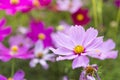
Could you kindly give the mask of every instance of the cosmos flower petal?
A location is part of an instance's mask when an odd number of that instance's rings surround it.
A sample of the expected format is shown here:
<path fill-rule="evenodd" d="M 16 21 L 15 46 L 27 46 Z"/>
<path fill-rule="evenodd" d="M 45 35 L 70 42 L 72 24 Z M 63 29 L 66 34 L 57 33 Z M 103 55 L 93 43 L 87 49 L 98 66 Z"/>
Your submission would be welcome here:
<path fill-rule="evenodd" d="M 66 34 L 59 32 L 58 31 L 57 35 L 54 35 L 53 38 L 55 41 L 55 43 L 62 47 L 64 47 L 68 49 L 73 50 L 74 46 L 73 42 L 71 41 L 70 36 L 69 38 Z"/>
<path fill-rule="evenodd" d="M 0 75 L 0 80 L 7 80 L 7 78 L 2 75 Z"/>
<path fill-rule="evenodd" d="M 82 26 L 77 26 L 76 24 L 75 28 L 73 25 L 70 29 L 69 32 L 70 39 L 71 38 L 75 45 L 79 45 L 77 44 L 82 45 L 82 43 L 84 39 L 85 30 L 84 29 Z"/>
<path fill-rule="evenodd" d="M 60 55 L 70 55 L 74 54 L 71 50 L 64 48 L 61 47 L 61 48 L 56 49 L 54 53 Z"/>
<path fill-rule="evenodd" d="M 79 56 L 73 60 L 72 67 L 74 69 L 79 67 L 83 67 L 89 64 L 89 59 L 85 56 Z"/>
<path fill-rule="evenodd" d="M 85 47 L 91 43 L 97 36 L 98 35 L 98 31 L 93 28 L 89 28 L 85 33 L 85 38 L 83 43 L 84 47 Z"/>
<path fill-rule="evenodd" d="M 0 21 L 0 27 L 3 27 L 6 22 L 6 19 L 4 18 L 3 17 Z"/>
<path fill-rule="evenodd" d="M 111 50 L 115 48 L 115 44 L 112 39 L 108 39 L 110 40 L 105 41 L 103 45 L 105 49 L 103 50 L 107 49 L 105 50 Z"/>
<path fill-rule="evenodd" d="M 105 54 L 108 56 L 106 58 L 116 59 L 118 55 L 118 51 L 111 51 Z"/>
<path fill-rule="evenodd" d="M 13 78 L 15 80 L 23 80 L 25 75 L 24 71 L 22 70 L 20 70 L 16 72 Z"/>
<path fill-rule="evenodd" d="M 32 59 L 30 62 L 30 67 L 35 67 L 36 65 L 39 61 L 39 60 L 35 58 L 36 59 Z"/>
<path fill-rule="evenodd" d="M 39 62 L 42 66 L 44 69 L 48 69 L 49 66 L 45 60 L 40 60 Z"/>
<path fill-rule="evenodd" d="M 79 56 L 77 55 L 69 55 L 67 56 L 60 56 L 56 58 L 57 61 L 64 60 L 71 60 Z"/>

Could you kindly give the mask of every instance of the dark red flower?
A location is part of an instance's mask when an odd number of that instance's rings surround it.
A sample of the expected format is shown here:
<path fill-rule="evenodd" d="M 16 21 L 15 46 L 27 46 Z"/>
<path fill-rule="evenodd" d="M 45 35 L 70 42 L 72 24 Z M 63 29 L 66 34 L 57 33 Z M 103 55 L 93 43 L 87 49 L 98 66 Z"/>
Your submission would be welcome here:
<path fill-rule="evenodd" d="M 74 24 L 79 25 L 85 25 L 90 22 L 90 17 L 88 15 L 88 9 L 81 9 L 81 7 L 78 11 L 72 14 L 72 17 Z"/>

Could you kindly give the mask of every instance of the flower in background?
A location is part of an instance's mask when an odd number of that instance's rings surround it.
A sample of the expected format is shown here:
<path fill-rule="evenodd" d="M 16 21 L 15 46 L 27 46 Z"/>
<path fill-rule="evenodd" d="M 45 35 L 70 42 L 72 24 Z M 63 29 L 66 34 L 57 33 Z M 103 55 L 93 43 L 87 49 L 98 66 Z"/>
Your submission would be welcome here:
<path fill-rule="evenodd" d="M 81 9 L 81 7 L 78 11 L 72 14 L 72 19 L 74 23 L 74 24 L 79 25 L 85 25 L 89 23 L 90 21 L 90 17 L 88 15 L 88 9 Z"/>
<path fill-rule="evenodd" d="M 46 27 L 44 26 L 43 22 L 32 20 L 30 24 L 30 30 L 27 35 L 28 35 L 28 37 L 32 39 L 34 43 L 35 42 L 38 40 L 42 40 L 44 44 L 44 47 L 48 47 L 53 45 L 52 44 L 51 34 L 53 31 L 53 27 L 44 28 Z"/>
<path fill-rule="evenodd" d="M 31 7 L 31 1 L 29 0 L 23 1 L 25 0 L 0 0 L 0 9 L 2 10 L 6 10 L 6 13 L 10 15 L 14 15 L 15 13 L 20 11 L 20 12 L 24 11 L 25 12 L 31 9 L 30 5 Z"/>
<path fill-rule="evenodd" d="M 91 53 L 103 43 L 103 37 L 97 37 L 98 33 L 98 31 L 93 28 L 89 28 L 86 32 L 82 26 L 76 26 L 78 25 L 74 26 L 73 26 L 68 29 L 68 34 L 62 33 L 63 32 L 58 32 L 58 34 L 54 36 L 53 37 L 57 45 L 59 45 L 57 49 L 55 49 L 51 48 L 51 50 L 56 54 L 60 56 L 57 57 L 57 61 L 60 60 L 73 60 L 72 67 L 74 69 L 78 67 L 80 67 L 88 65 L 89 61 L 88 57 L 86 56 L 90 53 Z M 91 56 L 90 54 L 89 56 Z"/>
<path fill-rule="evenodd" d="M 49 65 L 48 66 L 47 61 L 54 61 L 54 56 L 56 55 L 52 54 L 49 54 L 49 48 L 44 48 L 44 46 L 42 42 L 43 41 L 38 40 L 35 45 L 34 52 L 34 58 L 30 61 L 30 65 L 31 67 L 35 67 L 37 64 L 37 63 L 41 64 L 44 69 L 48 69 Z"/>
<path fill-rule="evenodd" d="M 46 6 L 50 4 L 52 1 L 53 0 L 39 0 L 40 2 L 41 7 L 42 6 Z"/>
<path fill-rule="evenodd" d="M 4 28 L 6 22 L 6 18 L 5 20 L 4 18 L 0 20 L 0 41 L 1 41 L 7 36 L 11 33 L 11 28 L 9 27 Z"/>
<path fill-rule="evenodd" d="M 79 80 L 96 80 L 94 77 L 95 75 L 97 79 L 100 80 L 101 80 L 97 73 L 98 69 L 98 66 L 95 64 L 91 65 L 87 65 L 85 68 L 84 66 L 84 69 L 81 73 Z"/>
<path fill-rule="evenodd" d="M 94 53 L 90 53 L 88 54 L 95 58 L 97 58 L 103 60 L 108 58 L 113 59 L 115 59 L 118 55 L 118 51 L 117 50 L 113 50 L 115 47 L 115 42 L 114 44 L 113 40 L 110 39 L 102 43 L 102 45 L 97 48 L 96 47 L 95 53 L 93 52 Z"/>
<path fill-rule="evenodd" d="M 0 55 L 0 59 L 5 62 L 8 61 L 13 58 L 26 59 L 28 59 L 32 57 L 32 56 L 33 55 L 28 52 L 32 45 L 30 40 L 29 39 L 24 37 L 25 36 L 19 35 L 15 36 L 14 36 L 9 39 L 9 48 L 5 47 L 1 42 L 0 45 L 0 52 L 1 50 Z"/>
<path fill-rule="evenodd" d="M 24 78 L 25 74 L 23 70 L 18 70 L 14 75 L 12 78 L 6 78 L 5 76 L 1 75 L 0 76 L 0 80 L 24 80 Z"/>
<path fill-rule="evenodd" d="M 120 0 L 114 0 L 115 4 L 115 6 L 119 8 L 120 6 Z"/>
<path fill-rule="evenodd" d="M 69 80 L 68 77 L 69 76 L 63 76 L 62 80 Z"/>
<path fill-rule="evenodd" d="M 76 12 L 82 5 L 82 1 L 80 0 L 56 0 L 58 10 L 63 11 L 68 11 L 72 13 Z"/>

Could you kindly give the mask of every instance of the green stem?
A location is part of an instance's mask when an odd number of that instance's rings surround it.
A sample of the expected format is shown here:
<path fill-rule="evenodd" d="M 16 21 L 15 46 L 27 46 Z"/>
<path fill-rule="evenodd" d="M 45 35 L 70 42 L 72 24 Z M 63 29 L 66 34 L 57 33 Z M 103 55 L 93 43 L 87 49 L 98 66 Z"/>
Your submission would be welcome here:
<path fill-rule="evenodd" d="M 98 5 L 99 4 L 98 8 L 99 12 L 98 10 L 99 14 L 99 22 L 102 26 L 103 24 L 103 17 L 102 13 L 103 5 L 103 0 L 99 0 L 99 1 Z"/>
<path fill-rule="evenodd" d="M 15 64 L 15 59 L 12 60 L 11 71 L 11 76 L 12 78 L 14 74 Z"/>
<path fill-rule="evenodd" d="M 119 25 L 120 19 L 120 9 L 119 7 L 117 15 L 117 19 L 116 20 L 118 25 Z"/>
<path fill-rule="evenodd" d="M 94 23 L 96 28 L 97 28 L 98 24 L 97 13 L 96 0 L 92 0 L 93 10 Z"/>

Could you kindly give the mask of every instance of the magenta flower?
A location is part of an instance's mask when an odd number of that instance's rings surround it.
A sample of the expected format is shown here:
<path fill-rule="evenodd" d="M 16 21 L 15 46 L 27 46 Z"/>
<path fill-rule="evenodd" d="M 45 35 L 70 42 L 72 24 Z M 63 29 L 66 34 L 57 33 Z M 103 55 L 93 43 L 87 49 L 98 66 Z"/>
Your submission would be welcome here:
<path fill-rule="evenodd" d="M 56 34 L 54 37 L 54 41 L 55 40 L 57 45 L 58 45 L 60 46 L 56 49 L 50 49 L 56 54 L 60 56 L 56 58 L 58 59 L 56 60 L 72 60 L 73 58 L 72 68 L 75 69 L 75 68 L 85 66 L 89 64 L 89 60 L 87 56 L 90 52 L 91 53 L 102 44 L 103 40 L 102 41 L 102 37 L 97 37 L 98 33 L 98 31 L 93 28 L 89 28 L 86 32 L 82 26 L 79 26 L 75 25 L 77 26 L 73 26 L 67 31 L 70 33 L 66 34 L 59 32 L 57 36 Z"/>
<path fill-rule="evenodd" d="M 5 62 L 8 61 L 13 58 L 26 59 L 28 59 L 32 57 L 32 53 L 31 55 L 28 51 L 31 46 L 32 46 L 30 40 L 22 36 L 18 35 L 18 36 L 11 37 L 9 41 L 9 48 L 5 47 L 1 42 L 0 45 L 0 52 L 1 50 L 0 55 L 0 59 Z"/>
<path fill-rule="evenodd" d="M 30 30 L 27 35 L 29 36 L 27 37 L 29 37 L 35 42 L 38 40 L 42 40 L 44 44 L 44 47 L 48 47 L 53 45 L 52 44 L 51 34 L 53 31 L 53 27 L 44 28 L 46 27 L 44 26 L 43 22 L 37 21 L 32 20 L 30 24 Z"/>
<path fill-rule="evenodd" d="M 88 15 L 88 9 L 82 9 L 80 8 L 79 10 L 72 14 L 72 19 L 74 23 L 74 24 L 79 25 L 85 25 L 89 23 L 90 21 L 90 17 Z"/>
<path fill-rule="evenodd" d="M 0 9 L 2 10 L 6 10 L 6 13 L 12 15 L 14 15 L 16 12 L 21 11 L 19 12 L 24 11 L 24 12 L 30 10 L 31 2 L 30 0 L 25 0 L 27 1 L 21 0 L 0 0 Z"/>
<path fill-rule="evenodd" d="M 58 10 L 63 11 L 68 11 L 72 13 L 76 12 L 82 5 L 82 1 L 80 0 L 56 0 Z"/>
<path fill-rule="evenodd" d="M 6 21 L 7 20 L 3 18 L 3 19 L 0 20 L 0 41 L 1 41 L 7 36 L 11 33 L 11 28 L 9 26 L 5 28 L 3 28 L 5 25 Z"/>
<path fill-rule="evenodd" d="M 120 6 L 120 0 L 114 0 L 115 4 L 115 6 L 119 8 Z"/>
<path fill-rule="evenodd" d="M 90 55 L 95 58 L 97 58 L 103 60 L 108 58 L 113 59 L 117 58 L 118 54 L 118 51 L 117 50 L 113 50 L 115 47 L 115 42 L 114 44 L 113 40 L 110 39 L 108 40 L 103 43 L 102 44 L 102 45 L 97 48 L 96 49 L 94 54 L 94 52 L 89 54 Z"/>
<path fill-rule="evenodd" d="M 41 7 L 42 6 L 46 6 L 50 4 L 52 1 L 53 0 L 39 0 L 40 2 Z"/>
<path fill-rule="evenodd" d="M 1 75 L 0 76 L 0 80 L 24 80 L 24 78 L 25 74 L 23 70 L 19 70 L 14 74 L 13 78 L 6 78 L 5 76 Z"/>
<path fill-rule="evenodd" d="M 42 42 L 43 41 L 37 41 L 35 45 L 34 52 L 34 58 L 30 61 L 30 65 L 31 67 L 35 67 L 37 64 L 37 63 L 41 64 L 44 69 L 48 69 L 49 65 L 48 66 L 47 61 L 54 61 L 54 59 L 55 55 L 53 54 L 49 54 L 49 48 L 44 48 L 44 46 Z"/>

